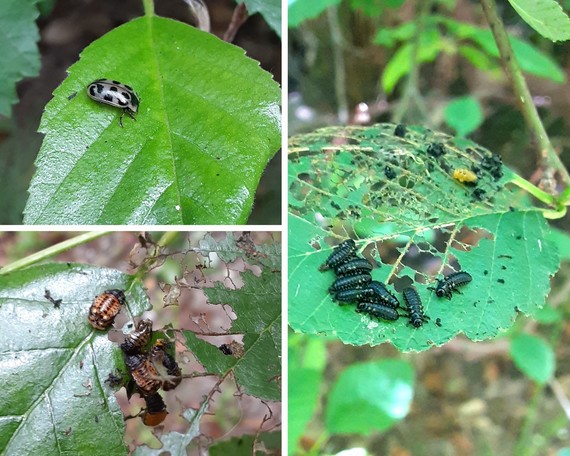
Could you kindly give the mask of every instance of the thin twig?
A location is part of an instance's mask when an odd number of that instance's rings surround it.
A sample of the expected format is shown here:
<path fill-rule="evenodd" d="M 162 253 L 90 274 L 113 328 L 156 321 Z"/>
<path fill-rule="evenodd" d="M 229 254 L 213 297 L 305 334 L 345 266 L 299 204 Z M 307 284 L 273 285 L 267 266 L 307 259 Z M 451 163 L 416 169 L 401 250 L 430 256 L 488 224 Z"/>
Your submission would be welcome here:
<path fill-rule="evenodd" d="M 334 81 L 335 92 L 337 104 L 337 114 L 341 124 L 347 124 L 348 120 L 348 101 L 346 89 L 346 71 L 343 53 L 343 42 L 341 29 L 338 14 L 338 10 L 337 6 L 332 6 L 327 9 L 327 16 L 332 45 Z"/>
<path fill-rule="evenodd" d="M 566 187 L 570 184 L 570 175 L 555 151 L 539 116 L 526 82 L 511 46 L 507 32 L 497 10 L 495 0 L 481 0 L 481 4 L 497 44 L 504 70 L 511 82 L 513 91 L 520 110 L 525 120 L 527 127 L 538 143 L 538 159 L 541 167 L 546 170 L 551 169 L 559 172 Z"/>

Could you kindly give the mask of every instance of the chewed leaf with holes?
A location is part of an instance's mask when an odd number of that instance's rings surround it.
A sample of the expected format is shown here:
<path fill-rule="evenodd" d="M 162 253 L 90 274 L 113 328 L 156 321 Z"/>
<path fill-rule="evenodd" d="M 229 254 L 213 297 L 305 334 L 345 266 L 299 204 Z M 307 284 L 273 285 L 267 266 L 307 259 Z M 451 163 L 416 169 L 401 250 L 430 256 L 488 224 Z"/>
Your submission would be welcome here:
<path fill-rule="evenodd" d="M 295 330 L 308 333 L 336 335 L 345 343 L 374 345 L 389 341 L 402 350 L 421 350 L 444 343 L 462 332 L 474 341 L 490 338 L 512 325 L 519 311 L 531 315 L 542 306 L 549 291 L 549 280 L 560 265 L 556 249 L 546 238 L 548 227 L 541 213 L 531 206 L 525 195 L 510 188 L 508 184 L 514 174 L 501 164 L 500 158 L 469 140 L 452 137 L 419 127 L 397 127 L 391 123 L 368 127 L 326 128 L 290 140 L 289 208 L 289 322 Z M 319 272 L 319 268 L 331 253 L 334 245 L 349 237 L 355 239 L 360 253 L 373 264 L 372 278 L 386 284 L 403 304 L 402 289 L 411 285 L 417 288 L 429 321 L 417 329 L 407 325 L 408 319 L 403 316 L 396 322 L 377 320 L 356 312 L 353 304 L 338 306 L 327 291 L 335 279 L 334 271 Z M 468 271 L 474 280 L 454 293 L 451 300 L 436 297 L 432 289 L 443 276 L 459 270 Z"/>
<path fill-rule="evenodd" d="M 124 428 L 123 416 L 114 396 L 114 391 L 105 381 L 110 373 L 123 366 L 122 356 L 117 345 L 108 340 L 107 333 L 93 330 L 86 320 L 93 297 L 105 290 L 115 288 L 126 290 L 127 303 L 123 311 L 137 316 L 148 307 L 148 300 L 140 286 L 134 285 L 131 277 L 118 271 L 74 264 L 54 264 L 36 266 L 0 277 L 0 401 L 0 453 L 15 456 L 63 454 L 120 455 L 129 453 L 123 442 Z M 44 297 L 47 289 L 54 300 L 62 299 L 58 307 Z M 105 436 L 103 445 L 100 436 Z"/>
<path fill-rule="evenodd" d="M 243 275 L 244 286 L 234 291 L 218 283 L 215 288 L 207 288 L 203 290 L 211 304 L 229 306 L 236 316 L 231 327 L 231 334 L 243 334 L 243 347 L 232 354 L 224 355 L 216 346 L 197 338 L 193 332 L 185 331 L 187 346 L 209 372 L 224 376 L 232 371 L 243 392 L 264 399 L 276 401 L 281 399 L 280 377 L 281 337 L 281 275 L 279 271 L 271 271 L 265 267 L 259 277 L 246 270 Z"/>

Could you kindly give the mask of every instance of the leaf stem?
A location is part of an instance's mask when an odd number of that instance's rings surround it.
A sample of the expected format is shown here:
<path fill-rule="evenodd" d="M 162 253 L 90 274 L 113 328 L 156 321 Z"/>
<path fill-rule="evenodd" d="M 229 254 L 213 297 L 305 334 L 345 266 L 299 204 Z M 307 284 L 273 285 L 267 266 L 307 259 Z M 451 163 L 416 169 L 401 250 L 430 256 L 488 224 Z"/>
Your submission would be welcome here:
<path fill-rule="evenodd" d="M 338 10 L 337 6 L 332 6 L 327 9 L 327 16 L 331 38 L 334 69 L 334 83 L 337 106 L 337 114 L 341 124 L 347 124 L 349 118 L 348 109 L 348 101 L 346 89 L 346 71 L 343 53 L 343 39 L 338 14 Z"/>
<path fill-rule="evenodd" d="M 544 169 L 553 169 L 559 172 L 566 186 L 570 184 L 570 176 L 567 170 L 554 150 L 539 116 L 526 82 L 511 46 L 507 32 L 497 10 L 495 0 L 481 0 L 482 7 L 493 34 L 499 50 L 504 70 L 510 80 L 515 97 L 528 128 L 538 143 L 538 157 L 540 166 Z"/>
<path fill-rule="evenodd" d="M 19 260 L 15 261 L 0 269 L 0 275 L 4 275 L 27 267 L 51 257 L 69 250 L 77 246 L 93 241 L 93 240 L 113 232 L 114 231 L 98 231 L 96 232 L 90 232 L 81 234 L 65 241 L 59 243 L 37 252 Z"/>
<path fill-rule="evenodd" d="M 149 17 L 153 17 L 155 15 L 154 10 L 154 4 L 153 0 L 143 0 L 143 4 L 145 16 Z"/>

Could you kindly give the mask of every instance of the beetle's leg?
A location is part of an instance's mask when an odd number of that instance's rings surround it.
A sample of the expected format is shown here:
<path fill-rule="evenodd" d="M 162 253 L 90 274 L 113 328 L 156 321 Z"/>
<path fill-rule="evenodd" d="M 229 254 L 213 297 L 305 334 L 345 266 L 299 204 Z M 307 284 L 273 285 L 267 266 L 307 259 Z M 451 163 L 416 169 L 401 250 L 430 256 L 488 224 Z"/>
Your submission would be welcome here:
<path fill-rule="evenodd" d="M 119 121 L 121 129 L 122 127 L 123 129 L 123 125 L 122 120 L 125 110 L 122 110 Z"/>
<path fill-rule="evenodd" d="M 136 119 L 132 112 L 131 112 L 128 108 L 124 110 L 124 112 L 126 111 L 129 116 L 134 120 L 136 121 Z"/>

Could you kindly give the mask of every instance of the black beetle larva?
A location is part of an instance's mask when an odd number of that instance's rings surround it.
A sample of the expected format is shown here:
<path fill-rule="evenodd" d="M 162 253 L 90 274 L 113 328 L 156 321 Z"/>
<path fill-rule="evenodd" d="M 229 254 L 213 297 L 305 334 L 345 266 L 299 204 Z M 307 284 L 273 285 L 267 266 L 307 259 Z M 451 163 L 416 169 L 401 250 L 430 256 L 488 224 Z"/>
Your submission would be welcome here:
<path fill-rule="evenodd" d="M 347 261 L 353 254 L 356 250 L 356 245 L 353 239 L 347 239 L 337 246 L 330 255 L 325 262 L 320 268 L 321 271 L 336 267 L 341 264 Z"/>
<path fill-rule="evenodd" d="M 335 272 L 337 276 L 342 276 L 353 275 L 364 272 L 370 271 L 372 270 L 372 266 L 366 259 L 362 258 L 354 258 L 347 262 L 340 265 L 335 268 Z"/>
<path fill-rule="evenodd" d="M 382 282 L 372 281 L 366 288 L 373 290 L 375 298 L 378 298 L 379 302 L 383 304 L 391 307 L 396 308 L 400 306 L 400 304 L 396 297 L 392 294 Z"/>
<path fill-rule="evenodd" d="M 394 135 L 398 137 L 405 137 L 406 133 L 406 126 L 402 124 L 398 124 L 395 129 L 394 131 Z"/>
<path fill-rule="evenodd" d="M 333 293 L 338 291 L 356 288 L 363 287 L 370 282 L 371 282 L 372 278 L 369 273 L 362 273 L 356 275 L 341 277 L 336 280 L 329 289 L 329 292 Z"/>
<path fill-rule="evenodd" d="M 152 335 L 152 321 L 149 319 L 144 319 L 138 322 L 136 329 L 126 336 L 125 340 L 120 346 L 123 351 L 128 354 L 133 354 L 139 352 L 149 341 Z"/>
<path fill-rule="evenodd" d="M 429 287 L 428 288 L 436 291 L 436 295 L 440 298 L 444 296 L 451 300 L 453 290 L 459 292 L 457 288 L 466 284 L 472 281 L 472 276 L 468 273 L 464 271 L 453 273 L 447 276 L 442 280 L 438 280 L 437 288 Z"/>
<path fill-rule="evenodd" d="M 365 313 L 372 316 L 386 320 L 390 321 L 394 321 L 398 319 L 399 315 L 396 309 L 378 303 L 370 302 L 360 302 L 357 306 L 356 312 L 361 313 Z"/>
<path fill-rule="evenodd" d="M 430 319 L 426 315 L 425 317 L 422 304 L 421 299 L 417 291 L 414 287 L 408 287 L 403 290 L 403 295 L 407 305 L 409 317 L 409 323 L 416 328 L 422 327 L 423 323 Z"/>

